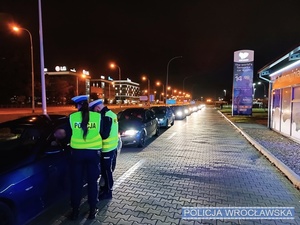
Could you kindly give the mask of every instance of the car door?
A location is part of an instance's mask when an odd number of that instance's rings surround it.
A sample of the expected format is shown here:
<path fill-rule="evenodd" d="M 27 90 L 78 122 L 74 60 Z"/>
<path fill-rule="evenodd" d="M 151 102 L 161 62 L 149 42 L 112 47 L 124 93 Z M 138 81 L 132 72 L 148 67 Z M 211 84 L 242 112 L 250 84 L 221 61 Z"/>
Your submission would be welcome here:
<path fill-rule="evenodd" d="M 172 124 L 175 119 L 175 116 L 171 108 L 169 107 L 165 108 L 167 109 L 167 117 L 169 121 L 170 124 Z"/>
<path fill-rule="evenodd" d="M 71 153 L 68 144 L 70 139 L 69 134 L 59 140 L 55 137 L 54 133 L 61 129 L 61 126 L 53 129 L 48 138 L 45 145 L 44 150 L 41 154 L 40 163 L 44 165 L 45 175 L 47 178 L 46 182 L 47 184 L 44 200 L 46 204 L 50 204 L 54 201 L 58 199 L 59 196 L 62 196 L 69 192 L 70 184 L 69 176 L 70 170 L 70 161 Z"/>
<path fill-rule="evenodd" d="M 147 136 L 150 137 L 153 135 L 153 125 L 154 127 L 153 120 L 151 115 L 151 111 L 150 110 L 146 110 L 145 113 L 145 128 L 147 132 Z"/>

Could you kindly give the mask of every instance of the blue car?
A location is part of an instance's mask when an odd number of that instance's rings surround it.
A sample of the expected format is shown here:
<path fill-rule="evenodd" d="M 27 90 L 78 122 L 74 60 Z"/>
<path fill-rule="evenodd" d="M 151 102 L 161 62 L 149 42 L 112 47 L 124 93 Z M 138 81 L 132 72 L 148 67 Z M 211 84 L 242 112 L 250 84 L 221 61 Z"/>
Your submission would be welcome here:
<path fill-rule="evenodd" d="M 154 111 L 150 109 L 140 108 L 128 108 L 118 113 L 119 131 L 123 147 L 129 145 L 134 145 L 137 147 L 144 147 L 147 139 L 149 139 L 154 136 L 159 136 L 160 132 L 159 124 L 155 115 Z"/>
<path fill-rule="evenodd" d="M 25 224 L 59 200 L 69 196 L 69 171 L 70 153 L 68 146 L 70 136 L 68 130 L 68 117 L 61 115 L 34 115 L 6 122 L 0 124 L 0 220 L 0 224 L 11 225 L 18 225 Z"/>
<path fill-rule="evenodd" d="M 154 106 L 150 108 L 155 112 L 156 118 L 157 116 L 158 122 L 160 127 L 168 128 L 174 125 L 175 117 L 175 115 L 172 109 L 168 106 Z"/>

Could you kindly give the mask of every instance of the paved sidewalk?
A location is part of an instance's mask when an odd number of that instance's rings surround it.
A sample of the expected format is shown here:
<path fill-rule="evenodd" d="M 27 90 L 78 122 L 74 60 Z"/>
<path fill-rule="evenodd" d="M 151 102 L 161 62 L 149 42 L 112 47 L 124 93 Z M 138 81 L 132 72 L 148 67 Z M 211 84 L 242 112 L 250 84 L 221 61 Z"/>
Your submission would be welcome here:
<path fill-rule="evenodd" d="M 251 144 L 252 144 L 276 166 L 281 172 L 285 174 L 298 189 L 300 189 L 300 143 L 297 142 L 270 129 L 263 125 L 254 123 L 233 123 L 224 115 L 220 112 L 228 121 L 230 123 L 240 131 Z"/>
<path fill-rule="evenodd" d="M 235 127 L 230 125 L 216 109 L 206 108 L 191 115 L 184 121 L 176 121 L 174 126 L 169 129 L 148 146 L 136 154 L 134 158 L 127 158 L 125 150 L 121 153 L 116 172 L 116 182 L 113 200 L 99 203 L 100 210 L 95 220 L 86 220 L 88 212 L 88 207 L 86 203 L 83 204 L 80 219 L 76 222 L 70 221 L 66 218 L 70 212 L 69 208 L 65 210 L 62 215 L 56 215 L 54 210 L 31 224 L 54 225 L 64 225 L 83 224 L 102 225 L 117 224 L 126 225 L 151 224 L 155 225 L 200 224 L 241 224 L 245 225 L 254 224 L 278 225 L 283 224 L 300 224 L 300 196 L 299 192 L 290 181 L 251 144 L 243 137 Z M 296 216 L 294 220 L 181 220 L 181 207 L 206 207 L 227 207 L 231 206 L 244 207 L 295 207 Z"/>

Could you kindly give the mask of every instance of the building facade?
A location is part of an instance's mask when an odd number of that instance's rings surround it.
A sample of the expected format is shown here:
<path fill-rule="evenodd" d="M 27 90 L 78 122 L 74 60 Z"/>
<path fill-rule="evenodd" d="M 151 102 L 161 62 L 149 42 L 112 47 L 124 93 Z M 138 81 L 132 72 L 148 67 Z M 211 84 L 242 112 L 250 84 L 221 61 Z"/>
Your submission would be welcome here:
<path fill-rule="evenodd" d="M 300 46 L 299 46 L 274 62 L 270 63 L 259 71 L 259 77 L 269 82 L 269 94 L 270 98 L 269 109 L 269 122 L 268 124 L 270 128 L 296 140 L 298 142 L 300 142 Z"/>
<path fill-rule="evenodd" d="M 59 104 L 68 104 L 71 102 L 71 98 L 77 95 L 90 94 L 90 76 L 88 71 L 83 70 L 82 72 L 78 72 L 73 69 L 68 71 L 66 67 L 56 67 L 54 72 L 45 71 L 46 81 L 46 94 L 48 103 Z"/>
<path fill-rule="evenodd" d="M 129 104 L 138 102 L 140 97 L 140 85 L 137 83 L 133 82 L 129 79 L 123 80 L 114 80 L 108 79 L 107 81 L 103 75 L 102 78 L 98 79 L 91 79 L 91 95 L 95 94 L 100 98 L 101 98 L 109 100 L 107 101 L 111 103 L 117 102 L 115 103 Z"/>

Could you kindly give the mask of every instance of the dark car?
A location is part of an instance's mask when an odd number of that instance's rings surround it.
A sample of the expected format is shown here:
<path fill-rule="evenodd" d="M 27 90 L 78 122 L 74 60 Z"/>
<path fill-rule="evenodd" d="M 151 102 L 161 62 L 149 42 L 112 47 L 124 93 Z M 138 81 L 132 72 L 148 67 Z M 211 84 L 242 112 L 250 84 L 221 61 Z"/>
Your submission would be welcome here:
<path fill-rule="evenodd" d="M 11 225 L 18 225 L 25 224 L 35 217 L 54 203 L 63 197 L 67 197 L 69 192 L 69 182 L 68 177 L 70 153 L 68 149 L 69 138 L 68 125 L 68 117 L 61 115 L 34 115 L 6 122 L 0 124 L 0 224 Z M 58 134 L 59 131 L 65 135 Z"/>
<path fill-rule="evenodd" d="M 162 127 L 167 128 L 174 125 L 175 117 L 175 115 L 172 109 L 168 106 L 155 106 L 150 108 L 155 112 L 155 114 L 158 119 L 159 126 Z"/>
<path fill-rule="evenodd" d="M 175 119 L 177 120 L 181 120 L 186 118 L 187 114 L 186 115 L 187 108 L 182 105 L 174 105 L 172 106 L 171 107 L 171 108 L 173 111 L 175 115 Z"/>
<path fill-rule="evenodd" d="M 130 145 L 135 145 L 138 147 L 142 147 L 145 145 L 145 141 L 155 135 L 158 136 L 160 133 L 160 131 L 157 119 L 153 110 L 149 109 L 141 108 L 129 108 L 122 111 L 118 114 L 119 124 L 119 131 L 121 138 L 123 146 Z"/>

